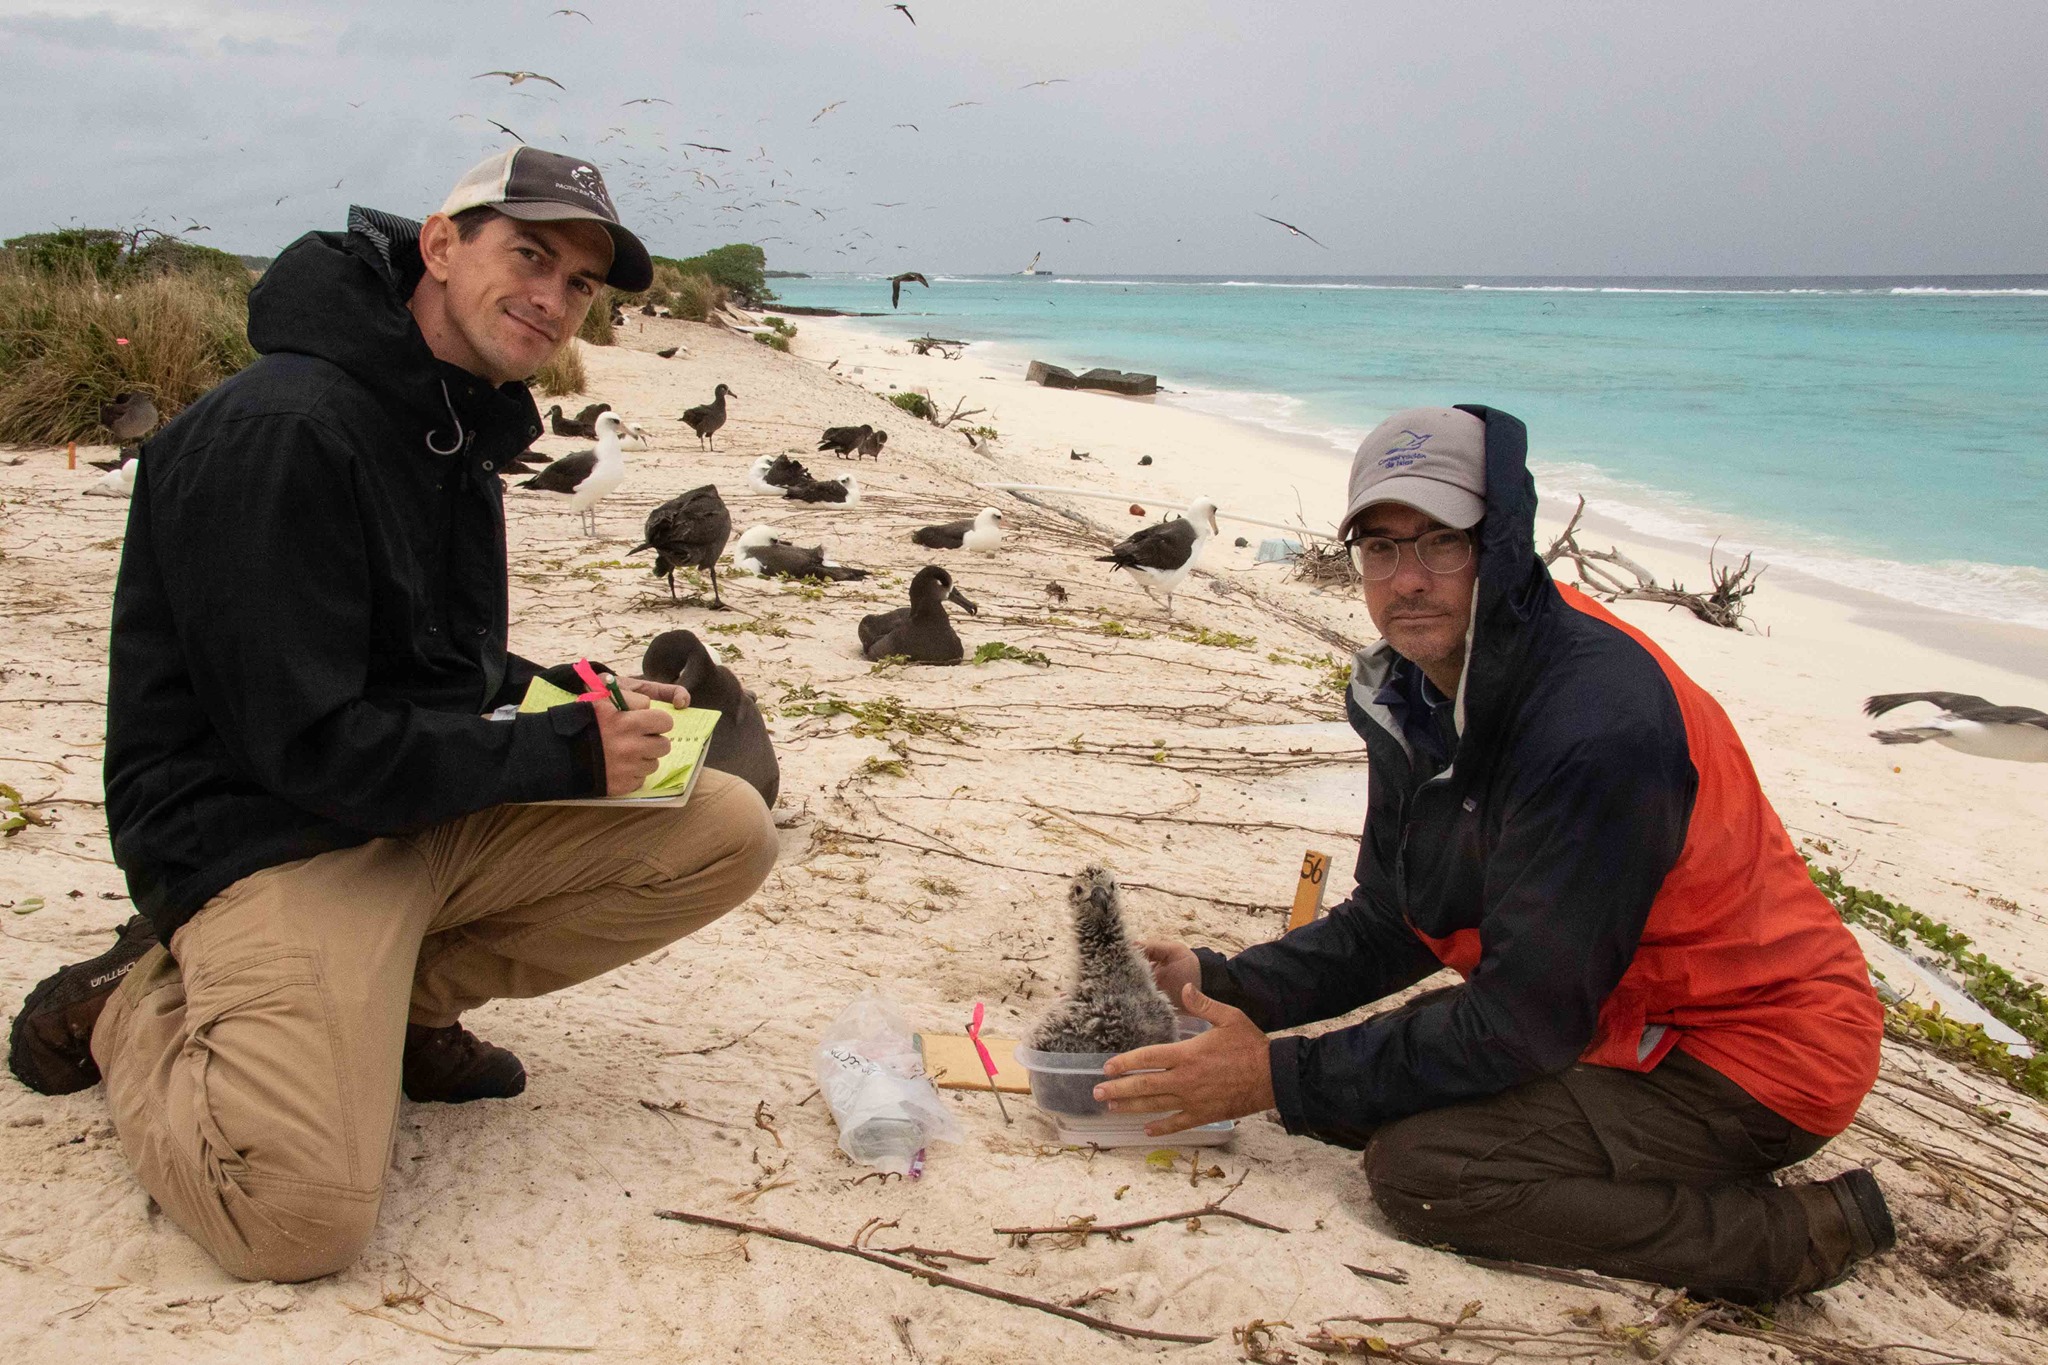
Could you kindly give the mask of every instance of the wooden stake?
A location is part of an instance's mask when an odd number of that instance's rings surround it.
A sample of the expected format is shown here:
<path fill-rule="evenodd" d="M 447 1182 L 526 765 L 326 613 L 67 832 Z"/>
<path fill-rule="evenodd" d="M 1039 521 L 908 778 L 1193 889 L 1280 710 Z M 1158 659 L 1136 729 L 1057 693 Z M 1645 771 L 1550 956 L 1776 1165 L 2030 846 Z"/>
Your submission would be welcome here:
<path fill-rule="evenodd" d="M 1287 927 L 1291 931 L 1313 922 L 1320 912 L 1330 859 L 1327 854 L 1314 850 L 1307 850 L 1304 855 L 1294 900 Z"/>
<path fill-rule="evenodd" d="M 75 471 L 76 465 L 77 442 L 72 441 L 67 443 L 67 469 Z"/>

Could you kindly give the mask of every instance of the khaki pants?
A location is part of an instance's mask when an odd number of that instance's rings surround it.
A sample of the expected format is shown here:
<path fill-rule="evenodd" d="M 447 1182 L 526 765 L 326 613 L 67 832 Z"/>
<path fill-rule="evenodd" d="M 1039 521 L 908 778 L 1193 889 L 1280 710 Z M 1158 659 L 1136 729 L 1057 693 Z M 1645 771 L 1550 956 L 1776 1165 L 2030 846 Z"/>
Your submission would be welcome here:
<path fill-rule="evenodd" d="M 108 1003 L 92 1037 L 118 1136 L 136 1176 L 167 1214 L 237 1277 L 298 1282 L 350 1265 L 374 1230 L 397 1116 L 405 1025 L 445 1026 L 487 999 L 537 996 L 595 977 L 695 931 L 747 898 L 767 876 L 777 852 L 775 830 L 756 792 L 744 782 L 710 770 L 684 809 L 497 806 L 411 836 L 388 838 L 264 870 L 230 886 L 136 966 Z"/>

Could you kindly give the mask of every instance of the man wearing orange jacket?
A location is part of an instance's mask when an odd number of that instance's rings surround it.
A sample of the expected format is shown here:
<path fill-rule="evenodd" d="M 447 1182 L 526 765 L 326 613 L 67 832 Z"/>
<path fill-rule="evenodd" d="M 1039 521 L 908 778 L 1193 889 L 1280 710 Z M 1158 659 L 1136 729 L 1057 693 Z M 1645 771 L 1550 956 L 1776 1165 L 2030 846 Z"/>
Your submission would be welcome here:
<path fill-rule="evenodd" d="M 1769 1173 L 1809 1157 L 1849 1124 L 1877 1072 L 1883 1017 L 1858 946 L 1808 876 L 1724 711 L 1648 639 L 1575 590 L 1555 584 L 1532 547 L 1535 498 L 1522 423 L 1502 411 L 1474 407 L 1409 409 L 1388 419 L 1359 448 L 1343 523 L 1382 642 L 1358 655 L 1346 711 L 1369 748 L 1371 785 L 1354 895 L 1321 920 L 1232 957 L 1168 942 L 1145 945 L 1162 989 L 1216 1026 L 1202 1038 L 1116 1057 L 1098 1094 L 1118 1110 L 1174 1110 L 1157 1134 L 1275 1107 L 1289 1131 L 1361 1148 L 1374 1199 L 1402 1236 L 1486 1256 L 1581 1267 L 1750 1302 L 1830 1286 L 1896 1239 L 1880 1188 L 1862 1168 L 1820 1183 L 1777 1185 Z M 1337 1016 L 1417 983 L 1447 965 L 1464 979 L 1360 1024 L 1312 1038 L 1266 1034 Z"/>

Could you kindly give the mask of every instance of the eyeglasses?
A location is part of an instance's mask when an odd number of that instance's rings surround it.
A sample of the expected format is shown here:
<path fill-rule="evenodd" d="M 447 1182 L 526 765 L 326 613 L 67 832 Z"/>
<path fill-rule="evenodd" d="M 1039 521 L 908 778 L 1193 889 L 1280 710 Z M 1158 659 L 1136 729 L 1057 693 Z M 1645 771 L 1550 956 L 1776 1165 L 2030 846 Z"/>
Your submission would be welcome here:
<path fill-rule="evenodd" d="M 1365 536 L 1349 542 L 1353 563 L 1364 581 L 1375 582 L 1392 578 L 1398 570 L 1401 546 L 1413 545 L 1416 561 L 1433 574 L 1444 575 L 1461 571 L 1471 562 L 1473 546 L 1470 535 L 1464 530 L 1440 527 L 1417 536 L 1398 538 L 1382 536 Z"/>

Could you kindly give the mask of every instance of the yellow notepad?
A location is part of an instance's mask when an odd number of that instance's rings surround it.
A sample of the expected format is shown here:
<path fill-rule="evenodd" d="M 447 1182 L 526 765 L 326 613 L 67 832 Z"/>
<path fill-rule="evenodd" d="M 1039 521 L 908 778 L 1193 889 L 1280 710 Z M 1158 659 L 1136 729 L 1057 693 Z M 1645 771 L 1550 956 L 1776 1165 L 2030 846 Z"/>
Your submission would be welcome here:
<path fill-rule="evenodd" d="M 624 800 L 680 805 L 688 799 L 704 766 L 703 759 L 722 712 L 704 708 L 679 708 L 665 701 L 651 700 L 651 708 L 668 712 L 673 718 L 672 728 L 666 734 L 671 746 L 641 787 L 621 798 L 569 798 L 534 804 L 599 805 Z M 576 702 L 579 697 L 538 677 L 532 679 L 518 710 L 522 713 L 533 713 Z"/>

